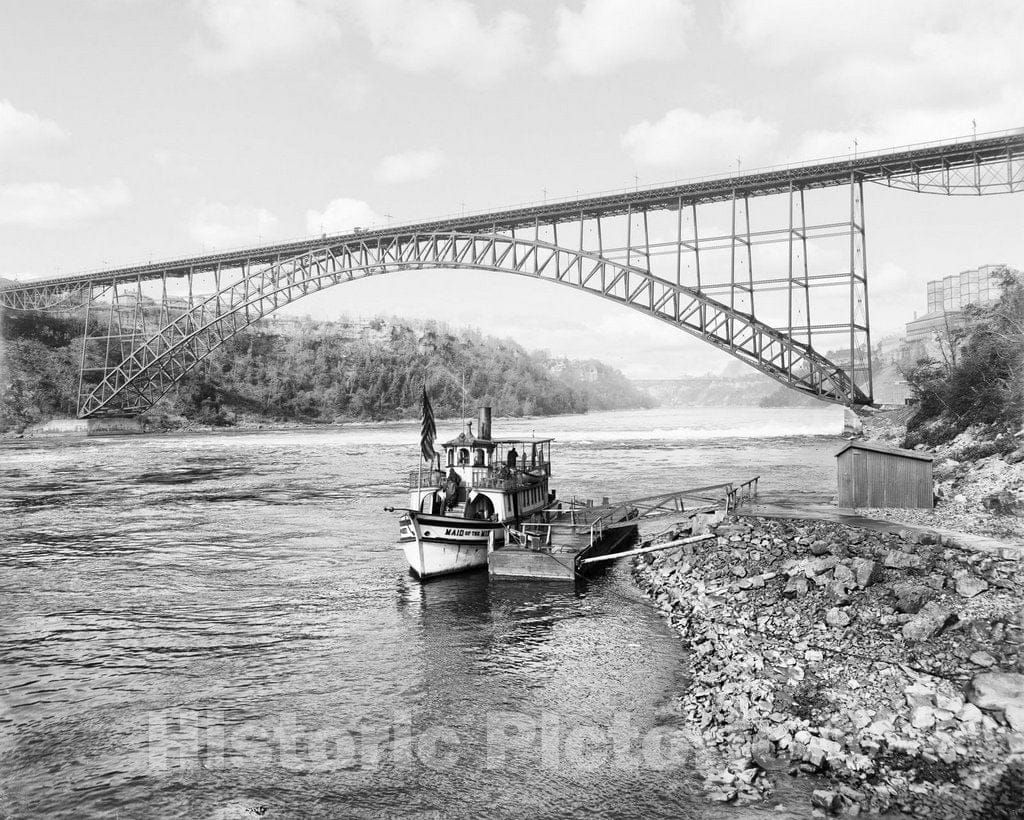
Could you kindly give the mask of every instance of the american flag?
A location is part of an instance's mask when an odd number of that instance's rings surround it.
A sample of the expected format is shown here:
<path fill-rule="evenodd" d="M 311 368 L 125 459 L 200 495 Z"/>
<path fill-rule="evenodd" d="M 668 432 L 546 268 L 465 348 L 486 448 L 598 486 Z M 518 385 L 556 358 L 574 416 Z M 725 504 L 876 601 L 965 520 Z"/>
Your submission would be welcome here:
<path fill-rule="evenodd" d="M 433 446 L 436 435 L 436 428 L 432 408 L 424 386 L 423 390 L 422 401 L 421 444 L 421 452 L 424 460 L 431 462 L 433 461 L 435 454 Z"/>

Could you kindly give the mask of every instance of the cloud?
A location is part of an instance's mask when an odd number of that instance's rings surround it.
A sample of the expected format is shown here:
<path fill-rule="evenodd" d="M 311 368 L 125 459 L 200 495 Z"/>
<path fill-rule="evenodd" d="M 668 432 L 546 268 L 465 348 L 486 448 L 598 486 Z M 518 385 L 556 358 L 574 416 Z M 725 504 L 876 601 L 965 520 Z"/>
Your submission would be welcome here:
<path fill-rule="evenodd" d="M 725 172 L 734 166 L 739 156 L 746 168 L 765 165 L 778 138 L 776 126 L 757 117 L 747 117 L 733 108 L 705 114 L 682 108 L 669 111 L 657 122 L 643 121 L 630 127 L 621 138 L 622 144 L 636 164 L 671 167 L 683 172 L 688 176 L 711 172 Z"/>
<path fill-rule="evenodd" d="M 840 100 L 845 118 L 880 119 L 909 107 L 938 110 L 986 107 L 1013 95 L 1024 72 L 1024 52 L 1019 45 L 1019 32 L 1024 29 L 1024 5 L 1017 0 L 979 0 L 966 14 L 962 1 L 946 0 L 838 0 L 826 4 L 812 0 L 730 0 L 723 10 L 724 39 L 749 53 L 753 59 L 777 67 L 796 70 L 809 80 L 809 88 L 827 99 Z M 988 128 L 1006 127 L 1004 122 Z"/>
<path fill-rule="evenodd" d="M 694 14 L 691 5 L 684 0 L 646 0 L 638 3 L 633 0 L 587 0 L 577 13 L 563 6 L 556 11 L 556 56 L 551 67 L 554 73 L 593 76 L 607 74 L 629 63 L 678 59 L 685 50 L 685 41 L 693 23 Z"/>
<path fill-rule="evenodd" d="M 1019 111 L 1024 110 L 1024 95 L 1018 95 L 1015 103 L 1011 98 L 988 105 L 980 105 L 969 109 L 952 107 L 940 109 L 912 108 L 892 113 L 853 125 L 845 130 L 815 130 L 805 133 L 795 143 L 790 159 L 799 161 L 849 155 L 855 150 L 861 154 L 967 135 L 971 133 L 973 119 L 978 122 L 978 134 L 993 126 L 1000 128 L 1015 124 Z"/>
<path fill-rule="evenodd" d="M 838 60 L 845 59 L 841 49 L 849 47 L 857 52 L 886 50 L 894 40 L 906 41 L 906 34 L 924 24 L 924 5 L 939 5 L 932 0 L 902 0 L 898 4 L 885 0 L 837 0 L 824 4 L 817 0 L 777 0 L 767 3 L 762 0 L 728 0 L 723 6 L 723 27 L 726 40 L 754 53 L 761 60 L 778 64 L 800 62 L 808 58 L 826 55 Z"/>
<path fill-rule="evenodd" d="M 425 179 L 433 175 L 440 169 L 444 162 L 443 154 L 434 148 L 408 151 L 387 156 L 380 161 L 375 174 L 377 180 L 386 183 L 400 183 Z"/>
<path fill-rule="evenodd" d="M 196 64 L 203 70 L 221 73 L 239 71 L 264 63 L 310 52 L 316 46 L 340 40 L 354 22 L 368 40 L 374 57 L 409 73 L 444 71 L 471 85 L 483 85 L 497 80 L 528 57 L 528 17 L 512 10 L 501 11 L 488 20 L 482 20 L 470 0 L 219 0 L 192 0 L 192 6 L 205 30 L 192 44 Z"/>
<path fill-rule="evenodd" d="M 0 186 L 0 225 L 35 227 L 49 227 L 92 220 L 105 216 L 129 204 L 132 198 L 129 189 L 121 179 L 113 179 L 107 183 L 88 187 L 77 188 L 64 186 L 58 183 L 44 182 L 13 184 Z"/>
<path fill-rule="evenodd" d="M 331 201 L 322 211 L 308 210 L 306 214 L 307 231 L 311 234 L 326 233 L 330 234 L 351 232 L 356 227 L 364 228 L 384 224 L 385 219 L 373 211 L 365 201 L 347 198 L 338 198 Z"/>
<path fill-rule="evenodd" d="M 482 85 L 496 81 L 529 57 L 529 21 L 523 14 L 508 10 L 501 11 L 488 22 L 480 19 L 474 6 L 466 0 L 360 0 L 358 7 L 361 22 L 377 58 L 402 70 L 414 73 L 441 71 L 453 74 L 468 85 Z"/>
<path fill-rule="evenodd" d="M 340 37 L 340 28 L 329 0 L 193 0 L 192 5 L 206 29 L 206 36 L 194 43 L 194 54 L 197 65 L 202 69 L 213 72 L 228 72 L 244 70 L 264 61 L 284 58 L 307 50 L 314 45 Z"/>
<path fill-rule="evenodd" d="M 10 158 L 21 152 L 34 150 L 41 146 L 67 141 L 67 134 L 53 121 L 42 118 L 36 114 L 19 110 L 8 99 L 1 99 L 0 104 L 0 159 Z"/>
<path fill-rule="evenodd" d="M 233 206 L 218 202 L 204 202 L 195 209 L 188 225 L 189 233 L 192 238 L 206 247 L 225 248 L 253 245 L 276 233 L 278 222 L 278 218 L 265 209 L 248 206 Z"/>
<path fill-rule="evenodd" d="M 348 112 L 356 112 L 363 109 L 372 92 L 373 85 L 368 75 L 363 72 L 354 70 L 345 72 L 335 78 L 331 87 L 331 97 L 336 107 Z"/>

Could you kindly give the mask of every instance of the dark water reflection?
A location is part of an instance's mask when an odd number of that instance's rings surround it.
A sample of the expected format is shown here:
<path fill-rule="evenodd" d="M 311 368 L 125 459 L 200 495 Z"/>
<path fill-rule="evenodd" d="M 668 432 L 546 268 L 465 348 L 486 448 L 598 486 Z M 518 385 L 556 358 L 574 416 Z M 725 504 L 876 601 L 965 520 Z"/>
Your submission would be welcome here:
<path fill-rule="evenodd" d="M 689 750 L 670 705 L 683 659 L 678 643 L 634 589 L 626 567 L 615 567 L 580 590 L 540 583 L 490 583 L 484 573 L 420 584 L 408 576 L 395 542 L 396 522 L 382 507 L 403 502 L 403 478 L 417 452 L 416 424 L 314 432 L 231 434 L 4 444 L 0 458 L 0 817 L 249 817 L 262 805 L 268 817 L 473 816 L 602 817 L 705 816 Z M 774 488 L 829 495 L 834 439 L 793 434 L 836 428 L 836 414 L 799 417 L 735 410 L 734 430 L 722 429 L 722 412 L 656 411 L 504 424 L 503 433 L 549 429 L 556 438 L 557 485 L 563 496 L 633 495 L 770 473 Z M 756 429 L 788 434 L 754 439 Z"/>

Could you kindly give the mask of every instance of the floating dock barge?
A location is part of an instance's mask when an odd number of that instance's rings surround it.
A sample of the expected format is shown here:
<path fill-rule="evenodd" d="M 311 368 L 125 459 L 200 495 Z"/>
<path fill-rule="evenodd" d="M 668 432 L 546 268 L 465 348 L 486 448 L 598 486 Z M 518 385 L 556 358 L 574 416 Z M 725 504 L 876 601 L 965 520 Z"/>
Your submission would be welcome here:
<path fill-rule="evenodd" d="M 738 491 L 757 483 L 755 479 L 736 488 L 732 483 L 719 484 L 645 497 L 616 504 L 603 503 L 595 506 L 587 502 L 572 501 L 544 509 L 541 520 L 522 524 L 519 528 L 508 528 L 505 544 L 496 544 L 493 539 L 488 549 L 487 564 L 491 579 L 534 579 L 574 581 L 584 576 L 587 566 L 634 552 L 630 550 L 621 551 L 641 537 L 650 537 L 656 528 L 688 531 L 692 535 L 705 531 L 709 525 L 717 522 L 736 504 Z"/>

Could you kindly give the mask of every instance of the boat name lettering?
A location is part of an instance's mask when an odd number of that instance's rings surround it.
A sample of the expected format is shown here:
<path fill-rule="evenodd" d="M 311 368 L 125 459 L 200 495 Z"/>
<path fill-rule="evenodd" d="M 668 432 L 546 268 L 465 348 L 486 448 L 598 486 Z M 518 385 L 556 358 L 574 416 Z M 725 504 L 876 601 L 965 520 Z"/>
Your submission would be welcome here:
<path fill-rule="evenodd" d="M 447 536 L 482 536 L 483 532 L 479 530 L 473 530 L 457 529 L 447 528 L 444 534 Z"/>

